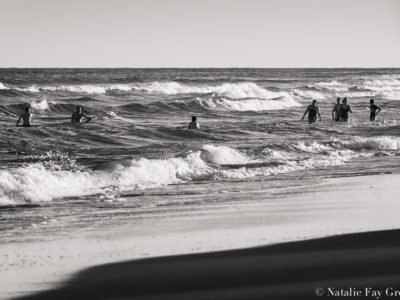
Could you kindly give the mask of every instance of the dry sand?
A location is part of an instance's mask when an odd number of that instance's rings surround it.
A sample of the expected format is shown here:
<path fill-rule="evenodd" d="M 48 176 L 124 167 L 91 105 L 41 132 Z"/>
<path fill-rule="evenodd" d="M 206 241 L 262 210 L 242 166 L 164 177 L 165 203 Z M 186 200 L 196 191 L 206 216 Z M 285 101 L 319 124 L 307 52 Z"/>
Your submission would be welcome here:
<path fill-rule="evenodd" d="M 358 289 L 364 294 L 369 287 L 383 291 L 388 288 L 400 288 L 400 230 L 386 231 L 354 234 L 274 245 L 250 249 L 145 259 L 97 266 L 80 272 L 62 287 L 22 299 L 177 299 L 276 299 L 280 298 L 307 299 L 317 298 L 315 292 L 317 288 L 322 289 L 325 294 L 329 293 L 328 288 L 332 291 L 343 293 L 351 289 Z"/>

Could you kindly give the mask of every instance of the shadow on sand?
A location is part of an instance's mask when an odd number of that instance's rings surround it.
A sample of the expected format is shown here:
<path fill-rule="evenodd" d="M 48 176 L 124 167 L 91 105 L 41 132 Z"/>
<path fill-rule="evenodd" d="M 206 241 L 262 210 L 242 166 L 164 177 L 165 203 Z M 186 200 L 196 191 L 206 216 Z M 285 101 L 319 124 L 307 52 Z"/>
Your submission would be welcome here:
<path fill-rule="evenodd" d="M 400 288 L 400 230 L 394 230 L 346 235 L 240 250 L 145 259 L 96 266 L 79 272 L 75 277 L 58 288 L 18 299 L 49 299 L 53 300 L 100 299 L 249 299 L 314 299 L 329 298 L 328 288 L 347 291 L 351 288 L 360 289 L 364 294 L 367 287 L 385 288 L 389 287 Z M 322 287 L 323 296 L 317 297 L 315 291 L 317 287 Z M 333 299 L 343 298 L 338 296 Z"/>

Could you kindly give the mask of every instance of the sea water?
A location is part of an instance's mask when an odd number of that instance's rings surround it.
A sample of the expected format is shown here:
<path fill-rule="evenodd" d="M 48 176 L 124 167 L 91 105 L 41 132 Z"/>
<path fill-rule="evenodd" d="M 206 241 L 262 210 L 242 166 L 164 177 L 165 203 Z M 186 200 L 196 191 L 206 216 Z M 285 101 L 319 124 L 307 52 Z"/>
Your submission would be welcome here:
<path fill-rule="evenodd" d="M 264 190 L 302 185 L 307 186 L 322 178 L 398 172 L 400 148 L 400 69 L 0 69 L 0 229 L 3 240 L 26 239 L 27 236 L 68 232 L 81 228 L 112 226 L 146 219 L 230 206 L 250 199 L 245 191 Z M 349 123 L 332 123 L 332 109 L 338 97 L 347 97 L 353 111 Z M 318 103 L 323 121 L 311 125 L 300 120 L 306 108 L 314 98 Z M 32 106 L 32 128 L 15 127 L 16 121 L 26 106 Z M 79 104 L 85 113 L 96 118 L 89 123 L 72 124 L 69 119 Z M 369 101 L 372 97 L 382 110 L 375 122 L 369 122 Z M 197 117 L 201 130 L 186 129 L 193 115 Z M 253 201 L 270 201 L 260 193 Z"/>

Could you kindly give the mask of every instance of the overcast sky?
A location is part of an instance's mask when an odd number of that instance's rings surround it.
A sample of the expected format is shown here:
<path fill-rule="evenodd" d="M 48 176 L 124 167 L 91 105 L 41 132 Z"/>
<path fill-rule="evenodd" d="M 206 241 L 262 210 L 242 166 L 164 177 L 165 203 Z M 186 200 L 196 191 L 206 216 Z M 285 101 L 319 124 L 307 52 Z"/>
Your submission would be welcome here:
<path fill-rule="evenodd" d="M 400 67 L 400 0 L 0 0 L 0 67 Z"/>

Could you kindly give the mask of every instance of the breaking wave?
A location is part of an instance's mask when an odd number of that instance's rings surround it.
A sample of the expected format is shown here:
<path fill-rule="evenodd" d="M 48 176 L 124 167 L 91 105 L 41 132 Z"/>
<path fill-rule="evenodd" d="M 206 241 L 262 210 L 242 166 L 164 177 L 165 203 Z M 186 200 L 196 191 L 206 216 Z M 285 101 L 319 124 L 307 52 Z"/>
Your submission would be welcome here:
<path fill-rule="evenodd" d="M 57 91 L 61 91 L 73 93 L 99 94 L 104 94 L 110 91 L 116 90 L 123 91 L 128 91 L 132 90 L 131 86 L 124 84 L 109 84 L 105 85 L 71 85 L 49 86 L 32 86 L 25 88 L 15 88 L 19 90 L 26 92 L 36 93 L 45 91 L 49 91 L 53 92 Z"/>
<path fill-rule="evenodd" d="M 47 99 L 43 99 L 39 101 L 37 101 L 30 103 L 30 105 L 32 108 L 32 109 L 40 111 L 43 110 L 48 110 L 53 103 L 52 101 L 48 102 Z"/>
<path fill-rule="evenodd" d="M 340 92 L 344 92 L 349 90 L 349 86 L 346 84 L 341 83 L 336 81 L 333 81 L 329 82 L 319 82 L 315 84 L 315 86 L 321 88 L 326 89 L 331 91 Z"/>
<path fill-rule="evenodd" d="M 170 95 L 183 94 L 207 94 L 214 93 L 220 96 L 223 96 L 235 99 L 250 98 L 255 98 L 268 99 L 285 96 L 285 93 L 266 90 L 251 82 L 233 83 L 223 83 L 219 85 L 209 85 L 205 86 L 197 85 L 188 85 L 175 82 L 153 82 L 151 83 L 145 83 L 133 86 L 134 89 L 141 90 L 151 93 L 158 93 Z"/>
<path fill-rule="evenodd" d="M 398 78 L 386 76 L 382 76 L 377 79 L 358 79 L 352 82 L 354 84 L 347 83 L 343 83 L 336 81 L 324 82 L 320 82 L 307 86 L 310 88 L 315 88 L 319 92 L 313 91 L 295 89 L 294 92 L 303 97 L 311 97 L 315 99 L 324 99 L 330 96 L 365 97 L 382 97 L 391 100 L 400 100 L 400 81 Z"/>
<path fill-rule="evenodd" d="M 166 159 L 148 159 L 144 158 L 112 162 L 104 165 L 100 165 L 96 170 L 88 170 L 77 168 L 70 169 L 50 167 L 47 159 L 14 169 L 0 170 L 0 204 L 31 202 L 50 201 L 56 198 L 111 194 L 116 195 L 123 191 L 149 188 L 181 182 L 205 180 L 216 180 L 225 178 L 234 179 L 242 179 L 258 176 L 266 176 L 308 169 L 342 165 L 353 157 L 373 155 L 374 151 L 385 150 L 397 152 L 400 148 L 400 138 L 386 136 L 373 138 L 355 138 L 344 141 L 338 140 L 329 140 L 324 143 L 310 142 L 303 142 L 278 150 L 265 149 L 257 155 L 248 153 L 226 146 L 207 144 L 198 151 L 191 152 L 182 157 L 178 157 Z"/>
<path fill-rule="evenodd" d="M 9 88 L 4 85 L 4 84 L 0 82 L 0 90 L 8 90 Z"/>
<path fill-rule="evenodd" d="M 57 92 L 57 91 L 83 94 L 105 94 L 114 91 L 126 92 L 133 91 L 143 91 L 149 93 L 169 95 L 186 94 L 213 94 L 234 99 L 252 98 L 263 99 L 269 99 L 287 96 L 287 92 L 271 91 L 263 88 L 252 82 L 228 83 L 222 83 L 218 85 L 193 85 L 180 83 L 172 81 L 170 82 L 156 82 L 129 84 L 93 84 L 71 85 L 46 85 L 40 86 L 34 85 L 27 87 L 8 87 L 0 83 L 0 89 L 12 90 L 32 93 L 47 92 Z"/>
<path fill-rule="evenodd" d="M 306 99 L 310 99 L 323 100 L 330 97 L 330 95 L 318 91 L 310 90 L 294 89 L 293 92 L 296 96 L 299 96 Z"/>
<path fill-rule="evenodd" d="M 202 99 L 198 98 L 196 101 L 202 106 L 207 108 L 220 109 L 235 111 L 256 111 L 275 110 L 287 108 L 289 107 L 300 106 L 300 104 L 294 100 L 291 96 L 287 95 L 287 96 L 279 98 L 271 99 L 246 99 L 238 100 L 222 98 L 208 98 Z"/>
<path fill-rule="evenodd" d="M 364 83 L 358 88 L 369 90 L 380 95 L 385 98 L 392 100 L 400 100 L 400 80 L 393 78 L 383 78 L 385 79 L 368 80 L 364 81 Z"/>
<path fill-rule="evenodd" d="M 112 95 L 121 93 L 138 92 L 143 92 L 153 94 L 173 95 L 186 94 L 215 94 L 216 96 L 234 99 L 254 98 L 259 99 L 270 99 L 282 97 L 286 97 L 289 95 L 320 100 L 326 99 L 330 97 L 382 97 L 392 100 L 400 100 L 400 79 L 393 77 L 379 77 L 372 79 L 358 79 L 344 83 L 336 80 L 317 82 L 306 86 L 293 88 L 287 91 L 281 91 L 270 88 L 263 88 L 253 82 L 226 82 L 213 85 L 205 84 L 185 83 L 173 81 L 158 81 L 138 83 L 124 83 L 118 84 L 114 83 L 100 84 L 81 84 L 59 85 L 33 85 L 25 87 L 9 85 L 4 84 L 0 82 L 0 90 L 8 95 L 12 92 L 19 93 L 62 92 L 78 94 L 107 94 Z"/>
<path fill-rule="evenodd" d="M 348 141 L 341 142 L 342 146 L 349 149 L 357 151 L 370 150 L 400 150 L 400 138 L 393 137 L 387 136 L 381 136 L 383 137 L 368 138 L 358 137 Z"/>

